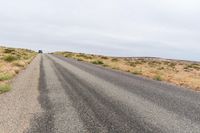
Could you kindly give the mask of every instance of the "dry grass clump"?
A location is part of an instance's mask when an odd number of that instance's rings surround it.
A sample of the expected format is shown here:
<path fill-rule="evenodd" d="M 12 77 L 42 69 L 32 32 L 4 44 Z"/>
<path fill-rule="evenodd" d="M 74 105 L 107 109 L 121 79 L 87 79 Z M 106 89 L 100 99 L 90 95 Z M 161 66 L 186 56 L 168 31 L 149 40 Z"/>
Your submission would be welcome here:
<path fill-rule="evenodd" d="M 200 69 L 200 65 L 198 64 L 192 63 L 194 64 L 189 64 L 184 67 L 185 70 L 191 69 L 189 70 L 195 70 L 199 71 Z"/>
<path fill-rule="evenodd" d="M 162 81 L 162 79 L 161 75 L 155 75 L 153 78 L 153 79 L 158 81 Z"/>
<path fill-rule="evenodd" d="M 107 59 L 105 60 L 109 59 L 109 58 L 105 56 L 102 56 L 101 59 Z"/>
<path fill-rule="evenodd" d="M 120 61 L 116 58 L 112 58 L 111 61 L 113 62 L 115 62 Z"/>
<path fill-rule="evenodd" d="M 4 47 L 0 47 L 0 93 L 1 93 L 9 91 L 11 87 L 10 88 L 9 82 L 12 78 L 28 65 L 36 55 L 37 53 L 33 51 L 25 49 L 10 48 Z"/>
<path fill-rule="evenodd" d="M 88 55 L 80 53 L 81 54 L 77 54 L 76 56 L 79 60 L 81 58 L 88 59 L 92 59 L 92 57 Z"/>
<path fill-rule="evenodd" d="M 4 61 L 11 62 L 19 59 L 19 57 L 15 55 L 5 55 L 3 58 Z"/>
<path fill-rule="evenodd" d="M 90 62 L 94 64 L 100 65 L 104 64 L 102 61 L 98 60 Z"/>
<path fill-rule="evenodd" d="M 27 63 L 24 61 L 17 61 L 13 63 L 15 65 L 13 66 L 21 67 L 25 67 L 26 66 L 28 62 Z"/>
<path fill-rule="evenodd" d="M 104 56 L 94 55 L 85 54 L 81 53 L 61 52 L 57 52 L 53 54 L 56 54 L 61 55 L 69 58 L 73 58 L 78 60 L 79 61 L 84 61 L 92 63 L 119 70 L 132 73 L 138 75 L 142 75 L 158 81 L 165 81 L 173 83 L 182 86 L 188 87 L 193 89 L 194 90 L 200 91 L 200 63 L 189 62 L 187 61 L 169 60 L 157 58 L 122 58 Z"/>

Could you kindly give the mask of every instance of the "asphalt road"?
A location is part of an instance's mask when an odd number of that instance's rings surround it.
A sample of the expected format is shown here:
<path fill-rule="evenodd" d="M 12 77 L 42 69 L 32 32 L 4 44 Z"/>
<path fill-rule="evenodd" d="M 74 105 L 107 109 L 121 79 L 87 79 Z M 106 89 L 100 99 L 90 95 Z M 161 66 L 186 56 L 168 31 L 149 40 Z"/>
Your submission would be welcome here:
<path fill-rule="evenodd" d="M 93 133 L 157 133 L 163 132 L 170 133 L 200 133 L 200 93 L 177 87 L 166 83 L 151 80 L 123 72 L 112 70 L 91 64 L 48 54 L 43 54 L 41 60 L 39 86 L 40 95 L 38 99 L 44 111 L 41 115 L 35 116 L 31 123 L 31 126 L 28 132 L 32 133 L 82 133 L 86 132 Z"/>

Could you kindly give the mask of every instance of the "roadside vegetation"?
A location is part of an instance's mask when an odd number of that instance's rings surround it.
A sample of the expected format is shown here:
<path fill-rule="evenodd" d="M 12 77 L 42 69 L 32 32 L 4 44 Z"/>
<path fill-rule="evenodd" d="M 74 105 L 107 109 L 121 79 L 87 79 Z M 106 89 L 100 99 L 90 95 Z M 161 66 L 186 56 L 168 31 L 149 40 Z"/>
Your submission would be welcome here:
<path fill-rule="evenodd" d="M 24 69 L 32 60 L 36 55 L 37 53 L 33 51 L 25 49 L 11 48 L 4 47 L 0 47 L 0 94 L 8 91 L 11 89 L 10 82 L 10 80 L 20 72 L 20 70 Z"/>
<path fill-rule="evenodd" d="M 64 56 L 68 58 L 73 58 L 78 60 L 79 61 L 83 61 L 88 62 L 106 67 L 131 73 L 135 75 L 139 75 L 143 76 L 159 81 L 166 81 L 178 85 L 190 88 L 197 91 L 200 91 L 200 63 L 196 62 L 184 61 L 176 60 L 172 60 L 156 58 L 147 58 L 143 57 L 139 58 L 134 58 L 111 57 L 96 55 L 92 55 L 80 53 L 64 52 L 57 52 L 53 54 L 55 54 Z"/>

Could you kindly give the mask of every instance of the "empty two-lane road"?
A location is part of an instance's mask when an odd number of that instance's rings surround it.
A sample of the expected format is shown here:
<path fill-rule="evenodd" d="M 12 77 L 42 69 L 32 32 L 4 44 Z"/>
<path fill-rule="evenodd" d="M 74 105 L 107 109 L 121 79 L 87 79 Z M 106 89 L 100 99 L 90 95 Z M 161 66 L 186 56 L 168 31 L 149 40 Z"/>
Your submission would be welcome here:
<path fill-rule="evenodd" d="M 197 92 L 193 92 L 186 89 L 177 87 L 172 85 L 143 78 L 129 74 L 108 69 L 83 62 L 79 62 L 75 60 L 48 54 L 41 55 L 39 88 L 40 95 L 38 99 L 44 111 L 43 113 L 39 115 L 35 114 L 35 116 L 32 120 L 28 132 L 54 133 L 82 133 L 86 132 L 97 133 L 140 133 L 156 133 L 160 132 L 173 133 L 200 133 L 200 94 Z"/>

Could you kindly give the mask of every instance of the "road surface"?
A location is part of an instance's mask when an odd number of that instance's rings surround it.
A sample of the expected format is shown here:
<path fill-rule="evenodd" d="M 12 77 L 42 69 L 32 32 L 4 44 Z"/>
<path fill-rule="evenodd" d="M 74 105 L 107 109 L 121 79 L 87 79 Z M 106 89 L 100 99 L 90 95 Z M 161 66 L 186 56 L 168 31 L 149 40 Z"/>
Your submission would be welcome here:
<path fill-rule="evenodd" d="M 31 133 L 163 133 L 200 133 L 200 93 L 192 91 L 169 84 L 144 78 L 123 72 L 117 71 L 87 63 L 81 62 L 75 60 L 48 54 L 40 55 L 40 67 L 39 90 L 39 95 L 37 100 L 43 110 L 33 114 L 34 115 L 26 132 Z"/>

